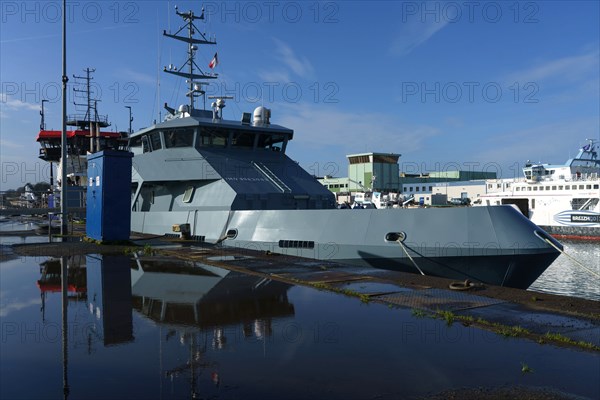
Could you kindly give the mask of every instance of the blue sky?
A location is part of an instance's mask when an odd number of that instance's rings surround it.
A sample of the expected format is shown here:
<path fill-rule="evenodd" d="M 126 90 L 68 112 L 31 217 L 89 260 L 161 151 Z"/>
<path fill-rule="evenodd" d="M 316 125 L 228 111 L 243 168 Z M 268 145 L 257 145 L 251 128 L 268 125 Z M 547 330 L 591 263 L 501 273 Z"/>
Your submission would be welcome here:
<path fill-rule="evenodd" d="M 205 69 L 217 50 L 219 80 L 207 89 L 212 94 L 233 95 L 224 112 L 226 118 L 239 120 L 242 113 L 262 104 L 272 109 L 272 122 L 294 129 L 295 135 L 287 154 L 312 174 L 346 176 L 348 154 L 374 151 L 400 153 L 400 169 L 409 172 L 467 169 L 497 171 L 501 177 L 517 176 L 526 160 L 562 163 L 590 138 L 600 138 L 600 13 L 598 1 L 365 2 L 358 1 L 302 2 L 78 1 L 68 3 L 68 76 L 82 75 L 86 67 L 95 68 L 94 79 L 101 114 L 108 114 L 113 129 L 127 130 L 129 105 L 133 110 L 135 130 L 149 125 L 157 118 L 165 102 L 175 106 L 184 102 L 185 85 L 177 78 L 160 72 L 166 64 L 183 65 L 185 44 L 162 37 L 162 29 L 176 31 L 182 22 L 173 12 L 176 4 L 181 11 L 206 9 L 207 23 L 197 22 L 198 28 L 216 36 L 218 45 L 200 48 L 197 64 Z M 49 178 L 47 163 L 37 159 L 40 103 L 46 97 L 47 128 L 60 130 L 61 24 L 61 1 L 4 1 L 0 3 L 0 191 Z M 76 113 L 73 96 L 69 88 L 69 113 Z"/>

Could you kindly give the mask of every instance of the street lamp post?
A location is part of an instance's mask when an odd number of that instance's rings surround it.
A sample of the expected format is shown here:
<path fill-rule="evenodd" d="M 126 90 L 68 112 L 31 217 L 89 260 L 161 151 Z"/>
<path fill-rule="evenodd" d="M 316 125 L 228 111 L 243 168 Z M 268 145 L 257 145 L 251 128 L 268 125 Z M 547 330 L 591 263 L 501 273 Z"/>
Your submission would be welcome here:
<path fill-rule="evenodd" d="M 132 128 L 132 123 L 133 119 L 132 114 L 132 110 L 131 106 L 126 106 L 124 107 L 129 109 L 129 127 L 128 134 L 131 135 L 133 133 Z"/>
<path fill-rule="evenodd" d="M 40 116 L 41 114 L 40 130 L 45 130 L 46 128 L 45 120 L 44 103 L 49 101 L 45 99 L 42 99 L 41 103 L 41 107 Z"/>
<path fill-rule="evenodd" d="M 41 109 L 40 113 L 41 117 L 40 126 L 40 131 L 46 130 L 44 103 L 50 101 L 46 99 L 42 99 L 41 104 Z M 50 186 L 52 189 L 53 183 L 53 167 L 51 159 L 50 162 Z"/>
<path fill-rule="evenodd" d="M 67 88 L 68 78 L 66 70 L 66 18 L 67 20 L 66 0 L 63 0 L 62 25 L 62 122 L 61 145 L 61 198 L 60 202 L 61 208 L 61 234 L 63 238 L 68 234 L 67 225 L 67 219 L 68 215 L 67 206 L 67 154 L 66 116 L 67 100 Z"/>

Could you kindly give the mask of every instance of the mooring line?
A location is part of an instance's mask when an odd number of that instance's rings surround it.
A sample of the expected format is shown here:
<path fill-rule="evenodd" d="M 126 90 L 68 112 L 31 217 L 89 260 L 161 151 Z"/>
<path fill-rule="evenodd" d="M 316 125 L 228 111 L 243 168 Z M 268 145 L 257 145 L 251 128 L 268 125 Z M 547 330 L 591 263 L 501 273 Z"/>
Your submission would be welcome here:
<path fill-rule="evenodd" d="M 400 237 L 397 241 L 404 251 L 415 267 L 421 274 L 421 275 L 425 276 L 425 275 L 422 270 L 421 270 L 408 252 L 408 251 L 400 239 Z"/>
<path fill-rule="evenodd" d="M 569 258 L 575 263 L 593 275 L 600 279 L 600 274 L 599 274 L 592 270 L 586 267 L 580 262 L 576 259 L 568 254 L 553 243 L 548 238 L 544 238 L 544 242 L 545 241 L 557 250 L 562 254 L 563 254 Z"/>

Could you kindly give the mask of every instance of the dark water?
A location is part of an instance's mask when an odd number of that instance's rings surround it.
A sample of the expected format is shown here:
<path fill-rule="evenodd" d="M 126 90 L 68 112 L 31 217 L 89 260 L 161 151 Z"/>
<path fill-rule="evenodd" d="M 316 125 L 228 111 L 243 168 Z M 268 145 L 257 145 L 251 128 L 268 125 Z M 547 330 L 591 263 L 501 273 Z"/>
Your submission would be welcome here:
<path fill-rule="evenodd" d="M 337 399 L 410 398 L 465 387 L 520 385 L 551 388 L 592 399 L 600 398 L 600 355 L 539 344 L 526 340 L 505 338 L 486 331 L 426 318 L 415 318 L 410 309 L 390 307 L 316 289 L 300 287 L 192 263 L 91 255 L 58 259 L 22 257 L 5 260 L 0 266 L 0 399 L 67 398 L 78 399 L 125 398 L 159 399 L 190 398 L 248 399 L 317 398 Z M 65 309 L 59 286 L 65 266 L 69 289 Z M 523 362 L 534 372 L 522 373 Z"/>

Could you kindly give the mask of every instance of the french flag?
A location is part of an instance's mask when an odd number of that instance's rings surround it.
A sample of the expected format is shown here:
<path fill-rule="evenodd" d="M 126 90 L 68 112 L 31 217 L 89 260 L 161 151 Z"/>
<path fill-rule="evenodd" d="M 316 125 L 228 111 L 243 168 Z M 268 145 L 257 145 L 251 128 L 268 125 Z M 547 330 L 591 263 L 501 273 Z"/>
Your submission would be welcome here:
<path fill-rule="evenodd" d="M 218 64 L 219 63 L 217 54 L 216 52 L 213 58 L 208 65 L 210 67 L 208 68 L 214 69 Z"/>

